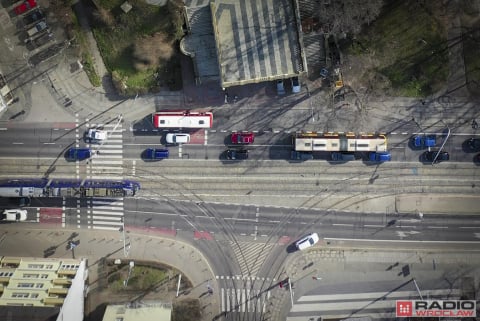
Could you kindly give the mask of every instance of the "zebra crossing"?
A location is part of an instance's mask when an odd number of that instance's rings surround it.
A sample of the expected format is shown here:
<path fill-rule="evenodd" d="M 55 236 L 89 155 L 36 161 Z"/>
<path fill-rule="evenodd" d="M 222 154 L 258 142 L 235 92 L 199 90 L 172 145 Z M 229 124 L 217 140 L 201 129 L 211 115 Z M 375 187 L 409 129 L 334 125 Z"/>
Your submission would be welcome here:
<path fill-rule="evenodd" d="M 88 171 L 87 175 L 93 179 L 123 179 L 123 130 L 121 122 L 116 123 L 94 126 L 89 127 L 102 127 L 107 133 L 107 139 L 97 144 L 91 144 L 90 147 L 92 150 L 93 155 L 89 163 Z"/>
<path fill-rule="evenodd" d="M 339 293 L 317 294 L 305 295 L 299 298 L 295 303 L 287 317 L 287 321 L 316 320 L 320 317 L 324 319 L 335 319 L 348 318 L 354 314 L 356 318 L 367 317 L 378 319 L 388 319 L 395 318 L 395 314 L 396 300 L 415 299 L 419 299 L 418 291 L 414 290 L 409 291 L 379 292 L 347 293 Z M 441 298 L 458 299 L 462 292 L 458 289 L 445 288 L 425 291 L 421 291 L 424 298 Z"/>
<path fill-rule="evenodd" d="M 266 311 L 268 301 L 270 298 L 270 291 L 263 291 L 254 289 L 246 288 L 220 288 L 221 302 L 221 312 L 242 312 L 265 313 Z"/>
<path fill-rule="evenodd" d="M 90 200 L 88 212 L 89 221 L 93 229 L 114 230 L 119 230 L 124 224 L 123 220 L 124 206 L 123 198 L 108 199 L 102 198 L 94 198 Z"/>
<path fill-rule="evenodd" d="M 263 264 L 265 260 L 270 253 L 272 248 L 276 244 L 270 244 L 251 242 L 230 242 L 230 245 L 233 250 L 236 257 L 239 266 L 241 271 L 241 275 L 246 276 L 256 276 Z"/>
<path fill-rule="evenodd" d="M 97 144 L 91 144 L 90 147 L 93 155 L 87 167 L 87 177 L 90 179 L 109 179 L 122 180 L 124 172 L 123 169 L 123 130 L 121 120 L 106 124 L 90 124 L 90 128 L 100 128 L 107 132 L 107 139 Z M 124 226 L 123 216 L 124 214 L 124 205 L 123 198 L 92 198 L 88 207 L 88 214 L 89 227 L 94 229 L 113 230 L 118 230 Z"/>

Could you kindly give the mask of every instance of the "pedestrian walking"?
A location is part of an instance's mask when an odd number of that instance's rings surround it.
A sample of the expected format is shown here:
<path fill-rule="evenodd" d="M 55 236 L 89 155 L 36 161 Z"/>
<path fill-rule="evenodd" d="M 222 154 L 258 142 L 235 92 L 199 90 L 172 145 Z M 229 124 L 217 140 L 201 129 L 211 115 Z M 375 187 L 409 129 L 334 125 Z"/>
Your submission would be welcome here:
<path fill-rule="evenodd" d="M 209 295 L 212 295 L 213 293 L 213 289 L 210 284 L 207 284 L 207 291 Z"/>

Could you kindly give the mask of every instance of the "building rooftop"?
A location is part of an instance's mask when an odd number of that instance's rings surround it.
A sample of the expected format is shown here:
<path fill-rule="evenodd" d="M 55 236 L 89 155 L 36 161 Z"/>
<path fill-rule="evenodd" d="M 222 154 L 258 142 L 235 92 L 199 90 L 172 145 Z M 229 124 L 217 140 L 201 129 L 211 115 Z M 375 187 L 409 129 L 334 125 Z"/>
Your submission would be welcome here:
<path fill-rule="evenodd" d="M 295 7 L 297 2 L 293 0 L 265 0 L 261 1 L 253 0 L 232 1 L 228 0 L 213 0 L 210 5 L 222 87 L 226 87 L 286 78 L 293 76 L 306 71 L 299 34 L 300 22 L 299 15 Z"/>
<path fill-rule="evenodd" d="M 171 321 L 172 303 L 164 303 L 156 301 L 143 301 L 141 302 L 134 302 L 125 304 L 113 305 L 108 305 L 104 314 L 103 321 L 115 321 L 119 320 L 128 321 L 148 321 L 152 320 L 163 321 Z"/>
<path fill-rule="evenodd" d="M 0 320 L 20 320 L 43 321 L 57 320 L 58 315 L 68 315 L 68 321 L 78 321 L 83 319 L 84 281 L 86 260 L 74 259 L 0 257 Z"/>

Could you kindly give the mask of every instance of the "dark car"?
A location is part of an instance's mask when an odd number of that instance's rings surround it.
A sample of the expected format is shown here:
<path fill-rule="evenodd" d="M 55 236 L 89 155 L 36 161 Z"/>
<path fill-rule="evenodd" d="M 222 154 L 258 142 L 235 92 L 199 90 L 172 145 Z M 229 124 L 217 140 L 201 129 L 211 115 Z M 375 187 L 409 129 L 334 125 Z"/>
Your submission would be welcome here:
<path fill-rule="evenodd" d="M 27 49 L 31 51 L 48 43 L 54 40 L 55 40 L 52 33 L 48 32 L 49 33 L 45 33 L 38 37 L 33 39 L 29 38 L 28 37 L 25 43 L 27 48 Z"/>
<path fill-rule="evenodd" d="M 23 17 L 23 24 L 26 26 L 30 25 L 45 18 L 45 15 L 38 9 L 35 10 Z"/>
<path fill-rule="evenodd" d="M 248 159 L 248 150 L 242 149 L 229 149 L 231 150 L 227 150 L 226 153 L 227 159 L 232 160 L 243 160 Z"/>
<path fill-rule="evenodd" d="M 291 154 L 291 160 L 295 160 L 302 161 L 311 160 L 314 158 L 312 153 L 310 152 L 306 152 L 292 151 Z"/>
<path fill-rule="evenodd" d="M 423 154 L 423 156 L 424 160 L 428 162 L 433 162 L 437 163 L 450 160 L 449 159 L 449 153 L 445 151 L 440 152 L 440 153 L 437 151 L 428 151 Z M 435 160 L 435 158 L 438 152 L 438 156 Z"/>
<path fill-rule="evenodd" d="M 66 157 L 71 160 L 84 160 L 90 158 L 92 154 L 90 149 L 88 148 L 70 148 L 67 152 Z"/>
<path fill-rule="evenodd" d="M 9 206 L 16 207 L 23 207 L 30 206 L 31 202 L 31 201 L 30 197 L 12 197 L 10 198 L 9 199 Z"/>
<path fill-rule="evenodd" d="M 331 159 L 334 161 L 338 161 L 343 162 L 352 161 L 356 159 L 354 153 L 338 152 L 332 152 L 331 155 Z"/>
<path fill-rule="evenodd" d="M 480 164 L 480 154 L 476 154 L 478 155 L 474 156 L 473 161 L 475 164 Z"/>
<path fill-rule="evenodd" d="M 470 152 L 475 152 L 480 151 L 480 138 L 471 138 L 466 141 L 466 145 Z"/>
<path fill-rule="evenodd" d="M 413 146 L 416 148 L 420 149 L 421 148 L 425 148 L 432 147 L 436 145 L 436 136 L 434 135 L 417 135 L 412 137 Z"/>
<path fill-rule="evenodd" d="M 145 152 L 145 157 L 148 159 L 155 160 L 168 158 L 169 156 L 169 151 L 166 149 L 159 149 L 147 148 Z"/>
<path fill-rule="evenodd" d="M 388 152 L 370 152 L 369 155 L 369 160 L 373 162 L 382 162 L 391 161 L 391 154 Z"/>

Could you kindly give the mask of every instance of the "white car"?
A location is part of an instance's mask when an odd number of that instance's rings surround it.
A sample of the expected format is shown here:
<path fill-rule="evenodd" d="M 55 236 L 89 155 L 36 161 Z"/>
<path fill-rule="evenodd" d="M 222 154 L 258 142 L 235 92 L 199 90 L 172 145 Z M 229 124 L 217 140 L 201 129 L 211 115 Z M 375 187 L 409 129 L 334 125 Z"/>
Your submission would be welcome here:
<path fill-rule="evenodd" d="M 106 139 L 107 139 L 107 132 L 102 130 L 94 129 L 89 129 L 87 132 L 85 137 L 88 142 L 93 143 L 98 143 Z"/>
<path fill-rule="evenodd" d="M 318 242 L 319 241 L 319 237 L 317 233 L 312 233 L 305 236 L 296 242 L 295 245 L 297 249 L 302 250 L 306 249 L 312 246 Z"/>
<path fill-rule="evenodd" d="M 166 136 L 166 141 L 168 144 L 172 144 L 189 143 L 190 141 L 190 135 L 186 133 L 168 133 Z"/>
<path fill-rule="evenodd" d="M 6 210 L 3 212 L 2 219 L 6 221 L 25 221 L 27 218 L 27 212 L 26 210 L 16 209 L 9 209 L 11 210 Z"/>

